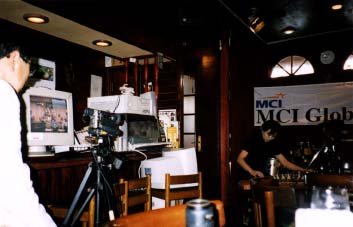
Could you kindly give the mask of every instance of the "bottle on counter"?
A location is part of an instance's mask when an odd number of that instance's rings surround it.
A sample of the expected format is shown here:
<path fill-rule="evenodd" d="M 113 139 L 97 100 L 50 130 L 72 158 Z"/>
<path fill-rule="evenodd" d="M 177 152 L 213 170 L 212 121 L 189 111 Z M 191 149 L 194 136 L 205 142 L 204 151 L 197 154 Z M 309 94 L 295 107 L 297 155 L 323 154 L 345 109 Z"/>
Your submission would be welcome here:
<path fill-rule="evenodd" d="M 336 174 L 340 174 L 341 172 L 341 158 L 337 151 L 336 150 L 334 145 L 333 144 L 329 144 L 324 146 L 322 151 L 321 151 L 319 163 L 319 172 L 321 173 Z"/>

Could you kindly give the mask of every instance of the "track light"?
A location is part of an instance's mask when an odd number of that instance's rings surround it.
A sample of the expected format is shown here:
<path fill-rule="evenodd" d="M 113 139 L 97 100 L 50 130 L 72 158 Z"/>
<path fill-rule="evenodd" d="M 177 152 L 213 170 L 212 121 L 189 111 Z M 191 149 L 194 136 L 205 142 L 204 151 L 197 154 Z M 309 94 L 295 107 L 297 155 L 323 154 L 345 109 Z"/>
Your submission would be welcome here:
<path fill-rule="evenodd" d="M 257 33 L 261 31 L 265 25 L 265 22 L 258 16 L 258 12 L 257 8 L 251 8 L 251 15 L 248 17 L 250 29 L 252 32 Z"/>

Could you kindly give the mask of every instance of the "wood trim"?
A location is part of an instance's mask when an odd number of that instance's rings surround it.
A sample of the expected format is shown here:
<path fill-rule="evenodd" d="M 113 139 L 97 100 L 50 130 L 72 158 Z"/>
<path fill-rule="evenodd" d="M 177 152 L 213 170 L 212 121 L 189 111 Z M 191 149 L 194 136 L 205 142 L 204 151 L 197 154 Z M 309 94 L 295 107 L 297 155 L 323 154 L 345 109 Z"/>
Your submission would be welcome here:
<path fill-rule="evenodd" d="M 229 153 L 228 155 L 229 147 L 229 90 L 228 85 L 229 79 L 228 81 L 229 67 L 229 50 L 228 39 L 226 35 L 222 41 L 221 61 L 220 72 L 221 70 L 220 83 L 220 127 L 219 131 L 220 139 L 220 158 L 221 192 L 221 198 L 225 203 L 226 207 L 229 200 L 230 201 L 228 197 L 230 173 L 229 164 Z"/>

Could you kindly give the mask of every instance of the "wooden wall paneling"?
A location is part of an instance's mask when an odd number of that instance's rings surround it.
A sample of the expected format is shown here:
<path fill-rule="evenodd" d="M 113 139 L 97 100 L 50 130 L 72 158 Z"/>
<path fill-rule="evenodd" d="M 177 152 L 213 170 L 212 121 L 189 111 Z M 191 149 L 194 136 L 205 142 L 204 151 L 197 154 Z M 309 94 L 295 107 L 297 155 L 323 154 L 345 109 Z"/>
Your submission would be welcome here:
<path fill-rule="evenodd" d="M 148 90 L 148 70 L 149 72 L 148 65 L 148 58 L 146 57 L 144 57 L 144 92 L 147 92 Z"/>
<path fill-rule="evenodd" d="M 179 95 L 180 94 L 178 89 L 179 89 L 180 84 L 178 75 L 176 71 L 176 64 L 172 62 L 173 63 L 168 63 L 164 64 L 163 70 L 160 70 L 159 73 L 158 83 L 159 85 L 159 93 L 157 102 L 158 104 L 158 109 L 177 109 L 177 112 L 180 111 L 181 101 Z M 180 120 L 180 114 L 177 119 Z"/>
<path fill-rule="evenodd" d="M 228 37 L 226 33 L 222 40 L 222 49 L 220 59 L 220 121 L 220 140 L 220 160 L 221 164 L 220 168 L 221 174 L 221 198 L 224 202 L 227 207 L 230 201 L 229 197 L 230 181 L 230 168 L 229 163 L 230 159 L 229 148 L 229 121 L 230 123 L 229 116 L 229 85 L 229 46 Z"/>
<path fill-rule="evenodd" d="M 197 51 L 198 62 L 195 81 L 196 87 L 196 136 L 201 136 L 202 140 L 202 151 L 197 153 L 198 163 L 199 170 L 203 173 L 203 182 L 207 182 L 207 187 L 203 187 L 204 194 L 203 192 L 204 198 L 210 199 L 221 198 L 221 185 L 220 158 L 219 129 L 220 120 L 219 105 L 220 93 L 219 66 L 220 61 L 217 49 L 209 48 Z"/>
<path fill-rule="evenodd" d="M 140 93 L 138 81 L 138 62 L 136 59 L 136 62 L 134 64 L 134 83 L 135 95 L 138 95 L 136 96 L 140 95 Z"/>
<path fill-rule="evenodd" d="M 124 80 L 125 84 L 128 84 L 129 80 L 128 81 L 129 75 L 129 59 L 125 59 L 124 61 L 125 71 L 125 79 Z"/>
<path fill-rule="evenodd" d="M 155 82 L 154 89 L 156 96 L 157 100 L 157 104 L 158 104 L 158 100 L 159 88 L 159 70 L 158 59 L 158 55 L 156 54 L 154 58 L 154 68 Z M 157 107 L 158 109 L 158 106 Z"/>

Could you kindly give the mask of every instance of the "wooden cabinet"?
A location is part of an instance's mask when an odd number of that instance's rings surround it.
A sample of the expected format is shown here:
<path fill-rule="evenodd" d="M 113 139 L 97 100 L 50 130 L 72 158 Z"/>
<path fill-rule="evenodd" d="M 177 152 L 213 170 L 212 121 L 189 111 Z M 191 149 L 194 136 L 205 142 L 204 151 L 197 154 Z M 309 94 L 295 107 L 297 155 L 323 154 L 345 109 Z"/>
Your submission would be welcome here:
<path fill-rule="evenodd" d="M 28 161 L 31 171 L 34 187 L 40 199 L 40 202 L 45 205 L 50 204 L 63 204 L 70 205 L 81 183 L 88 168 L 89 163 L 93 161 L 92 155 L 88 153 L 77 155 L 77 154 L 68 156 L 64 155 L 50 157 L 30 158 Z M 116 181 L 120 178 L 131 179 L 138 178 L 138 171 L 140 162 L 146 158 L 139 153 L 133 152 L 123 152 L 118 154 L 122 160 L 125 160 L 119 169 L 113 169 L 109 171 L 109 179 Z M 145 152 L 148 158 L 152 158 L 161 156 L 161 152 L 155 151 Z M 87 181 L 87 184 L 93 184 L 94 182 Z M 94 181 L 94 176 L 89 178 Z"/>

